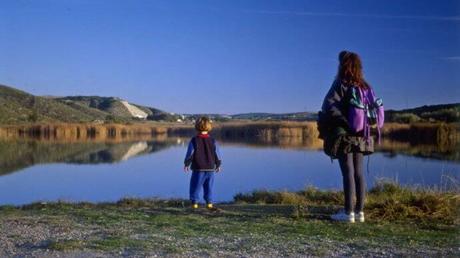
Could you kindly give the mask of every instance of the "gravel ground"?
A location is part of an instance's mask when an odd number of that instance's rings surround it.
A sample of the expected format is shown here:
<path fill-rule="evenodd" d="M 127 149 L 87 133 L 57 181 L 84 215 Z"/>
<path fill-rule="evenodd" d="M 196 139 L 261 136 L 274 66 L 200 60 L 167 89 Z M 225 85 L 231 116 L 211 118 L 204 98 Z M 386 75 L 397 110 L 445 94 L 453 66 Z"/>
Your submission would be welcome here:
<path fill-rule="evenodd" d="M 159 256 L 182 257 L 200 257 L 207 256 L 230 257 L 273 257 L 286 256 L 299 257 L 322 256 L 332 257 L 357 256 L 385 257 L 392 256 L 421 256 L 426 257 L 449 256 L 460 256 L 460 245 L 458 241 L 458 227 L 445 231 L 438 229 L 434 230 L 414 229 L 421 232 L 413 235 L 403 230 L 399 231 L 393 226 L 373 224 L 367 225 L 347 225 L 334 223 L 326 220 L 306 218 L 293 219 L 283 211 L 256 209 L 249 211 L 245 208 L 238 209 L 233 206 L 229 206 L 218 212 L 199 211 L 195 212 L 182 208 L 137 208 L 133 209 L 119 208 L 102 209 L 82 208 L 60 210 L 50 209 L 0 211 L 0 257 L 155 257 Z M 440 246 L 436 243 L 430 244 L 430 238 L 454 238 L 453 244 Z M 394 236 L 380 235 L 379 230 L 384 234 L 395 231 Z"/>

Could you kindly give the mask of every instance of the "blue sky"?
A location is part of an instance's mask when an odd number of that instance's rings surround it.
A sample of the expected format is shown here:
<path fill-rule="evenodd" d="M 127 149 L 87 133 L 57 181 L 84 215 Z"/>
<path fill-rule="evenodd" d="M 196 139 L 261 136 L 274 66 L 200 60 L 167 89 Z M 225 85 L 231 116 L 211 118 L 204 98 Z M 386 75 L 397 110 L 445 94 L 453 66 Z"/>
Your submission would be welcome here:
<path fill-rule="evenodd" d="M 355 51 L 362 56 L 366 77 L 388 108 L 403 108 L 429 104 L 460 102 L 460 1 L 372 1 L 319 0 L 315 1 L 266 1 L 244 0 L 240 1 L 108 0 L 0 0 L 0 83 L 13 86 L 38 95 L 85 95 L 118 96 L 132 102 L 180 113 L 227 113 L 317 111 L 336 74 L 338 52 L 344 49 Z"/>

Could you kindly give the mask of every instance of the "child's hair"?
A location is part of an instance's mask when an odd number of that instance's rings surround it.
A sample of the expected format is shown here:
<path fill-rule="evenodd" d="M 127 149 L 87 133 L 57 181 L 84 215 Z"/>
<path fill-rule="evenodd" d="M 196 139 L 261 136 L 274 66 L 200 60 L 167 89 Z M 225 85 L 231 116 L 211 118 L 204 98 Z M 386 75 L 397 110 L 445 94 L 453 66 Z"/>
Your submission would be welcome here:
<path fill-rule="evenodd" d="M 198 119 L 195 124 L 195 129 L 200 132 L 206 131 L 210 131 L 212 129 L 212 125 L 211 120 L 207 117 L 203 116 Z"/>

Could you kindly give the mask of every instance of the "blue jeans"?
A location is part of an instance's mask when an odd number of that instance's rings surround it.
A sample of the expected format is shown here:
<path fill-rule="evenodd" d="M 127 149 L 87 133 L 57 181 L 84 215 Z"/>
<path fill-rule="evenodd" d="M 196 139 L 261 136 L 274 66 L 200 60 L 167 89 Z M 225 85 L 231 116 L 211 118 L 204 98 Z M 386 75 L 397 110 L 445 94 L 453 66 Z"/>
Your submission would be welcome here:
<path fill-rule="evenodd" d="M 205 189 L 204 190 L 204 198 L 207 204 L 208 203 L 212 203 L 212 189 L 214 180 L 214 176 L 215 172 L 207 172 L 193 171 L 192 174 L 190 182 L 190 188 L 189 192 L 192 203 L 197 203 L 199 199 L 199 195 L 201 191 L 201 188 Z"/>

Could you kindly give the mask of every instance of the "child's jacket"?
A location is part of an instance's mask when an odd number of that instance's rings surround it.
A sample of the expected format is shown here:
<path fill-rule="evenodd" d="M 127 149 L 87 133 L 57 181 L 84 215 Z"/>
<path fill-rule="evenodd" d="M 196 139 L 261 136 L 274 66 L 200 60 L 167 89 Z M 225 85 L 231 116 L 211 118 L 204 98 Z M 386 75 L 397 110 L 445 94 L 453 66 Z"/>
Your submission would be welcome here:
<path fill-rule="evenodd" d="M 192 171 L 214 171 L 221 165 L 221 161 L 220 154 L 216 141 L 212 137 L 207 134 L 199 134 L 191 139 L 189 143 L 184 163 L 185 166 L 191 166 Z"/>

